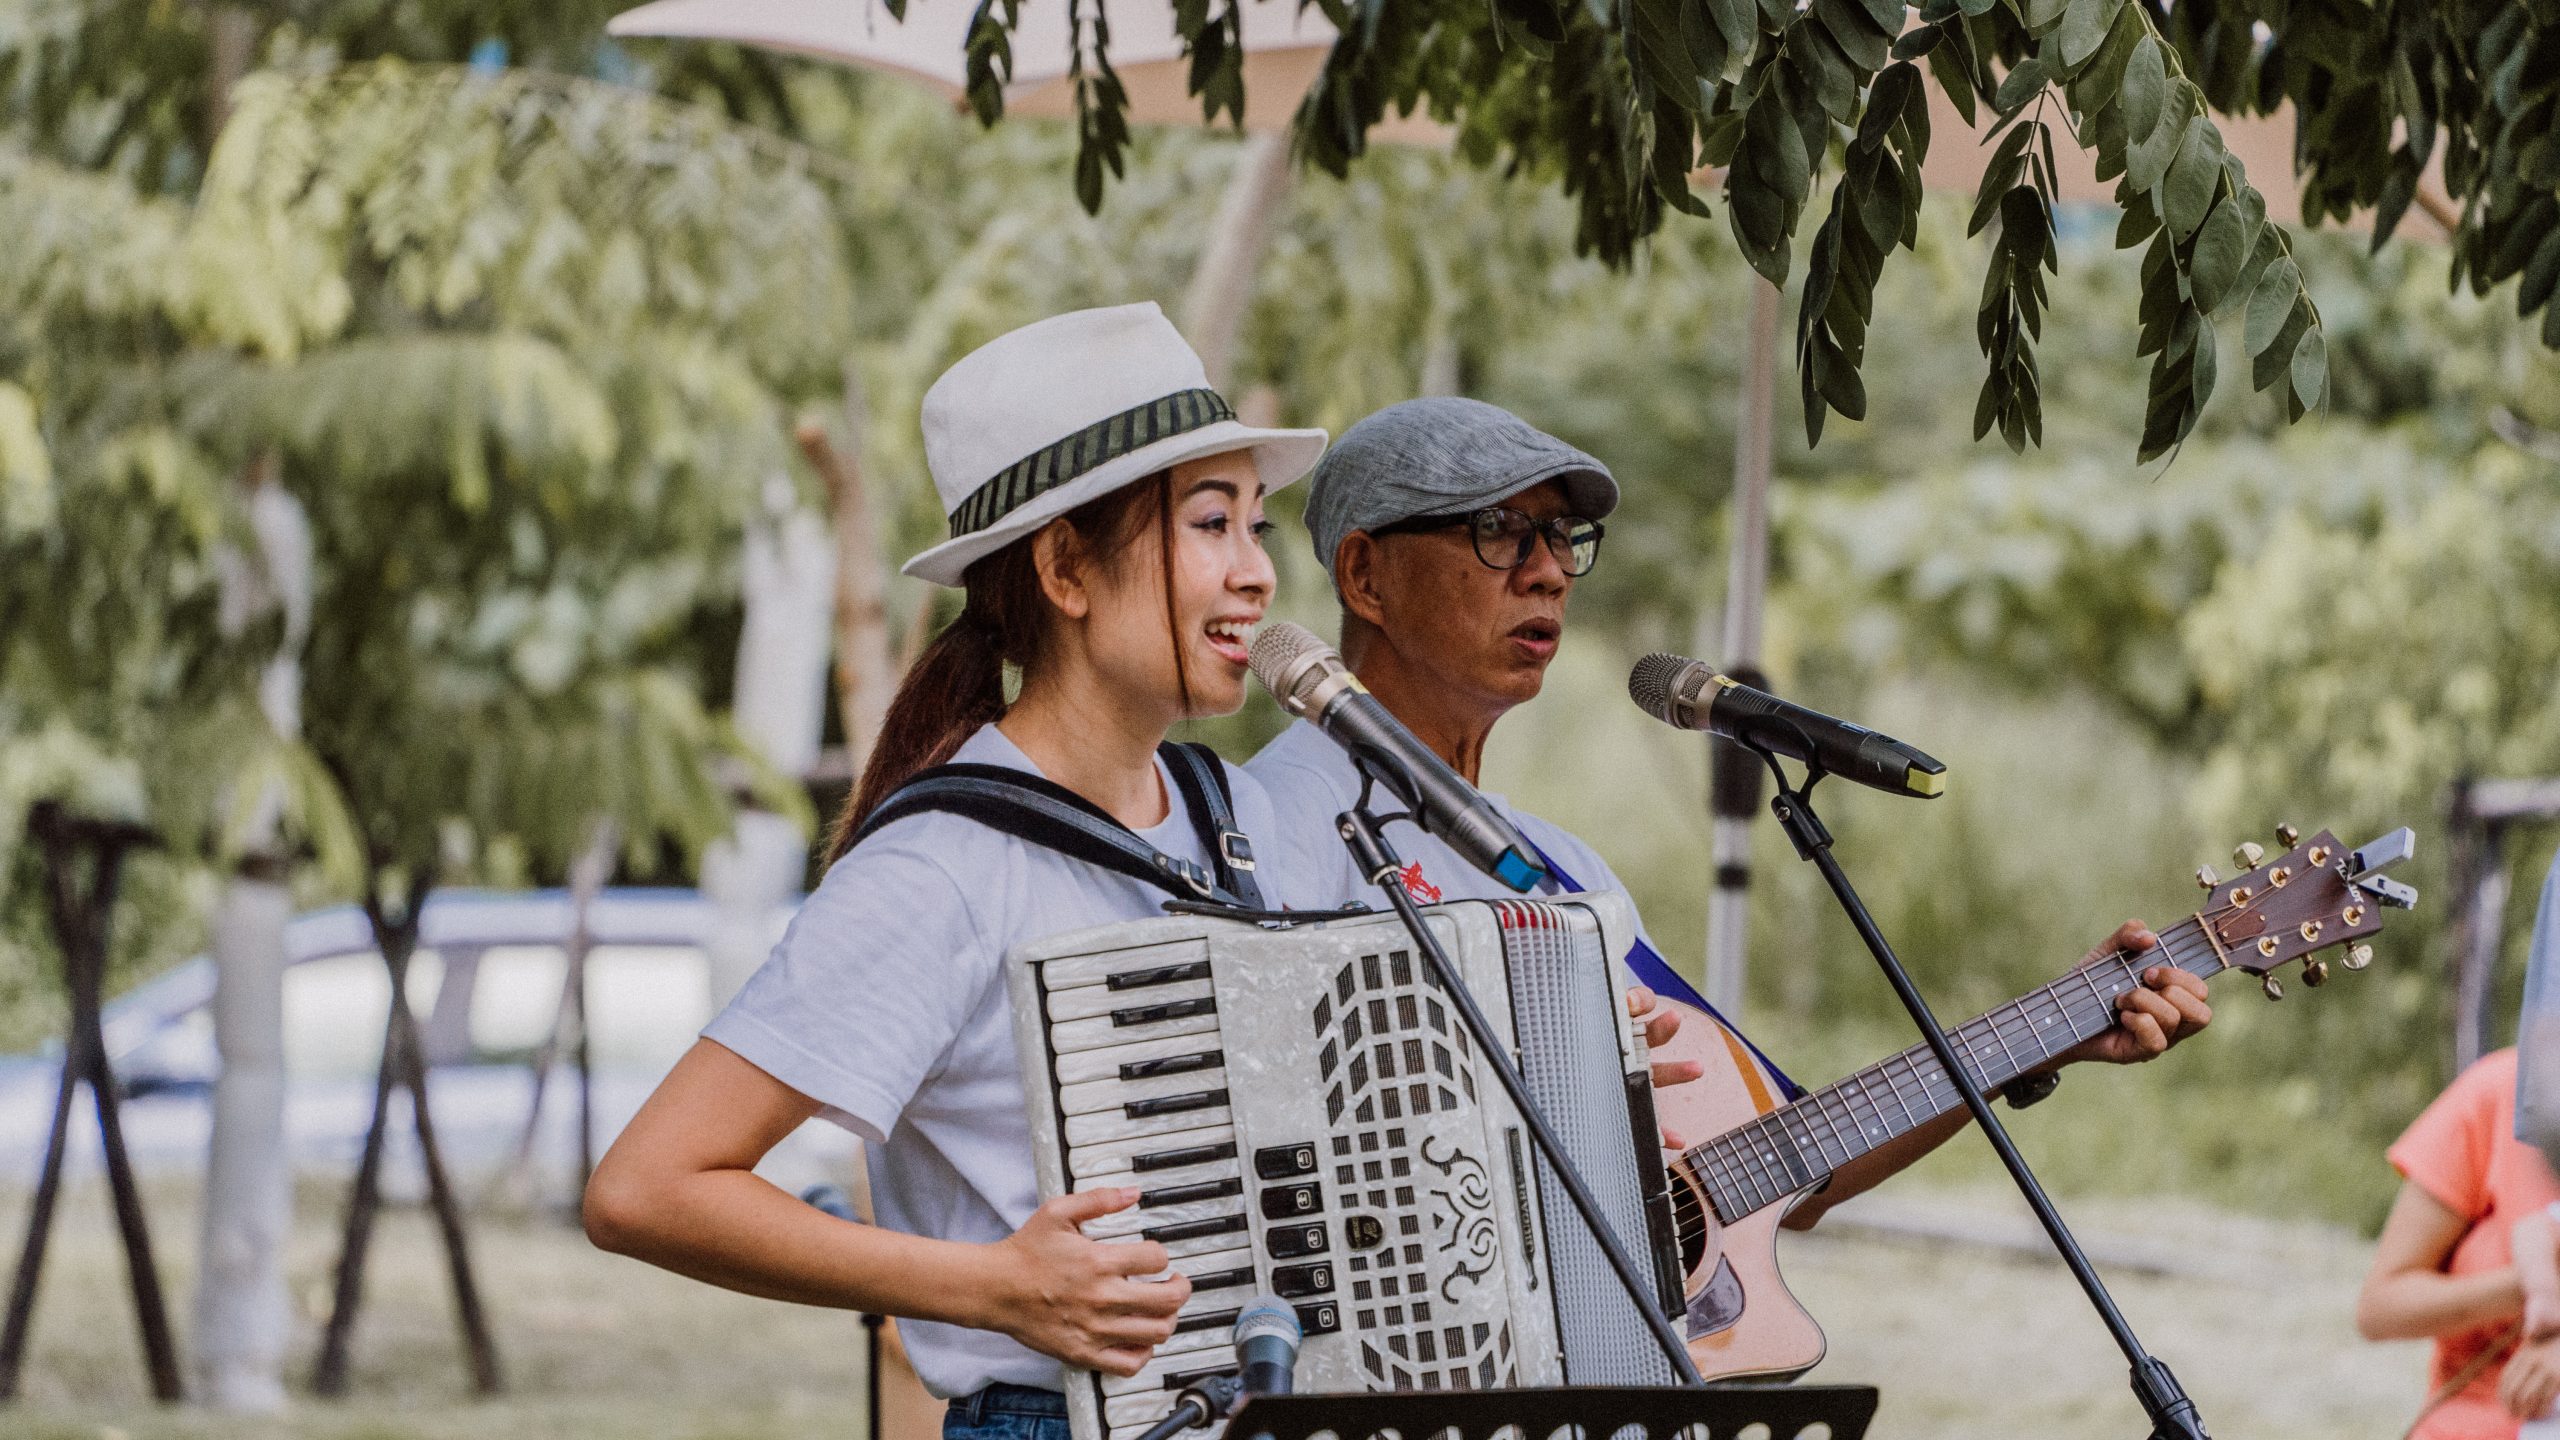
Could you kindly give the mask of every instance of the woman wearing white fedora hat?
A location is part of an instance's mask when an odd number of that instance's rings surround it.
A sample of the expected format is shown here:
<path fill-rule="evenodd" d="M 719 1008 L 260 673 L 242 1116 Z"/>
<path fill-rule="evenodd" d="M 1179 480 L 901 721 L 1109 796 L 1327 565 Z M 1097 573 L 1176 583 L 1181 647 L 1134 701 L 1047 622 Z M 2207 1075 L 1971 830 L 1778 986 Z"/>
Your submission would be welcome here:
<path fill-rule="evenodd" d="M 1144 1363 L 1190 1292 L 1158 1244 L 1088 1241 L 1079 1224 L 1135 1204 L 1137 1192 L 1106 1188 L 1039 1205 L 1001 958 L 1011 945 L 1061 931 L 1157 915 L 1171 882 L 1139 865 L 1037 843 L 982 816 L 920 802 L 919 771 L 1042 789 L 1117 845 L 1198 888 L 1287 901 L 1287 878 L 1252 869 L 1250 840 L 1273 828 L 1270 802 L 1243 772 L 1161 744 L 1173 723 L 1241 705 L 1251 628 L 1269 603 L 1275 575 L 1262 547 L 1262 496 L 1306 473 L 1324 446 L 1324 432 L 1259 430 L 1238 423 L 1172 325 L 1151 303 L 1064 314 L 1001 336 L 950 367 L 923 400 L 926 451 L 952 536 L 909 561 L 905 573 L 967 590 L 963 613 L 920 658 L 891 705 L 879 744 L 831 838 L 829 870 L 771 957 L 655 1092 L 598 1167 L 585 1206 L 596 1243 L 749 1294 L 904 1316 L 906 1345 L 927 1388 L 955 1399 L 945 1433 L 989 1440 L 1066 1440 L 1060 1362 L 1129 1375 Z M 814 1114 L 842 1123 L 867 1140 L 878 1228 L 828 1218 L 752 1173 L 766 1151 Z M 1020 670 L 1018 698 L 1004 701 L 1005 665 Z"/>

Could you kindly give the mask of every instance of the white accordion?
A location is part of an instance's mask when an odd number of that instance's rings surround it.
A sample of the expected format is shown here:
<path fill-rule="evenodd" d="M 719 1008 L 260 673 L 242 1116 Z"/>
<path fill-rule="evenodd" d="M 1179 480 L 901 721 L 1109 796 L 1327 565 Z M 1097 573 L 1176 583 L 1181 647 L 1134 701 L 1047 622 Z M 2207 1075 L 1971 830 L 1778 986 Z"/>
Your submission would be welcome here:
<path fill-rule="evenodd" d="M 1006 965 L 1043 1199 L 1100 1185 L 1140 1188 L 1140 1204 L 1084 1227 L 1096 1240 L 1160 1240 L 1194 1287 L 1172 1337 L 1135 1378 L 1071 1371 L 1066 1390 L 1075 1440 L 1126 1440 L 1168 1413 L 1183 1385 L 1236 1367 L 1230 1331 L 1238 1309 L 1258 1291 L 1291 1300 L 1305 1330 L 1294 1387 L 1305 1393 L 1591 1384 L 1672 1384 L 1670 1368 L 1400 921 L 1387 915 L 1275 930 L 1211 917 L 1167 917 L 1088 930 L 1016 948 Z M 1657 1300 L 1676 1311 L 1679 1298 L 1642 1042 L 1624 1011 L 1615 965 L 1635 935 L 1627 902 L 1613 893 L 1543 901 L 1452 902 L 1424 912 L 1630 1254 L 1653 1250 Z"/>

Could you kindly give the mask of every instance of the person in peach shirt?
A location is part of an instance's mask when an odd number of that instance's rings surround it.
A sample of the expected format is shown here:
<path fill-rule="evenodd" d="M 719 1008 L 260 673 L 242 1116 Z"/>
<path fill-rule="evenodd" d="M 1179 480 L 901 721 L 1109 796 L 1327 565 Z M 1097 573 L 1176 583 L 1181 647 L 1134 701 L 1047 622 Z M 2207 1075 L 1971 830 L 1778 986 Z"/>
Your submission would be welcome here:
<path fill-rule="evenodd" d="M 2468 1068 L 2417 1118 L 2387 1154 L 2405 1181 L 2386 1222 L 2357 1304 L 2357 1329 L 2371 1340 L 2431 1338 L 2435 1343 L 2427 1407 L 2409 1433 L 2410 1440 L 2516 1440 L 2521 1423 L 2500 1393 L 2521 1333 L 2527 1297 L 2511 1245 L 2516 1224 L 2560 1201 L 2560 1182 L 2538 1151 L 2514 1138 L 2518 1052 L 2509 1048 L 2484 1057 Z M 2529 1342 L 2519 1385 L 2560 1355 L 2543 1356 L 2540 1342 Z"/>

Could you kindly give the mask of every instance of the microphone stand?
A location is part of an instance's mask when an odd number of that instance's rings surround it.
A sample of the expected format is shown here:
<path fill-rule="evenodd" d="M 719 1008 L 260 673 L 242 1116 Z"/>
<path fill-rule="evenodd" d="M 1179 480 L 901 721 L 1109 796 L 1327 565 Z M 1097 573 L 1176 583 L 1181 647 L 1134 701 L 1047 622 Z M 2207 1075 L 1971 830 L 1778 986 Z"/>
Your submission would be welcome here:
<path fill-rule="evenodd" d="M 1425 959 L 1428 972 L 1444 990 L 1529 1131 L 1541 1155 L 1564 1189 L 1683 1386 L 1705 1385 L 1682 1341 L 1601 1213 L 1584 1180 L 1534 1102 L 1509 1054 L 1397 875 L 1402 862 L 1381 831 L 1388 820 L 1413 818 L 1403 812 L 1381 818 L 1368 808 L 1380 761 L 1366 754 L 1355 757 L 1364 779 L 1356 805 L 1337 817 L 1337 828 L 1360 870 L 1386 896 Z"/>
<path fill-rule="evenodd" d="M 1791 786 L 1776 756 L 1757 743 L 1743 743 L 1766 762 L 1777 783 L 1771 808 L 1800 857 L 1814 863 L 2045 1230 L 2131 1366 L 2130 1385 L 2152 1423 L 2151 1440 L 2210 1440 L 2198 1412 L 2165 1364 L 2146 1351 L 1993 1110 L 1832 853 L 1833 838 L 1810 806 L 1809 792 L 1828 772 L 1809 764 L 1802 784 Z"/>

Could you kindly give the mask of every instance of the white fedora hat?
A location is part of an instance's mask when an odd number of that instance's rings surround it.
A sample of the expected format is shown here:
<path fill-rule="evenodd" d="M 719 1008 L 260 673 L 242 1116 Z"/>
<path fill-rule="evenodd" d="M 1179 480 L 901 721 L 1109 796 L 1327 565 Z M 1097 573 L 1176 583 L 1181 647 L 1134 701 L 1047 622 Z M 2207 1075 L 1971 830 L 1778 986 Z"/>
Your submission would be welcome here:
<path fill-rule="evenodd" d="M 1321 429 L 1271 430 L 1245 426 L 1209 384 L 1202 363 L 1154 302 L 1062 313 L 1001 335 L 953 364 L 925 394 L 921 415 L 926 457 L 952 536 L 908 560 L 902 573 L 943 585 L 960 586 L 966 567 L 1086 502 L 1188 459 L 1249 449 L 1267 494 L 1305 475 L 1321 454 L 1329 436 Z"/>

